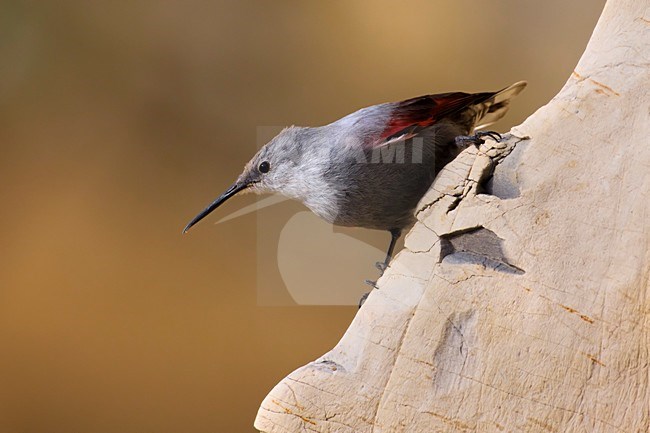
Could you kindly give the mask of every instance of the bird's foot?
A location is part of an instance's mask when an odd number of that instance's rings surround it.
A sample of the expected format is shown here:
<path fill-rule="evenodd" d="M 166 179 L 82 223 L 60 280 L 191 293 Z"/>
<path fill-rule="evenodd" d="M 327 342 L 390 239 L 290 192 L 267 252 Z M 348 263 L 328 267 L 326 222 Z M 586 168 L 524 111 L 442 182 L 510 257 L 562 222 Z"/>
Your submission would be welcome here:
<path fill-rule="evenodd" d="M 361 308 L 363 304 L 364 304 L 368 297 L 370 293 L 371 292 L 366 292 L 368 293 L 363 294 L 359 301 L 358 306 L 358 308 Z"/>
<path fill-rule="evenodd" d="M 462 135 L 455 138 L 456 145 L 463 148 L 473 144 L 478 146 L 485 143 L 483 137 L 487 137 L 491 138 L 495 141 L 499 142 L 502 138 L 501 134 L 493 131 L 478 131 L 473 135 L 464 136 Z"/>
<path fill-rule="evenodd" d="M 359 309 L 364 304 L 370 293 L 371 292 L 365 292 L 367 293 L 363 294 L 359 301 L 358 306 Z M 378 289 L 377 282 L 375 281 L 369 280 L 365 280 L 364 283 L 370 286 L 374 289 Z"/>
<path fill-rule="evenodd" d="M 378 289 L 377 282 L 378 281 L 373 281 L 368 279 L 364 281 L 364 283 L 374 288 L 374 289 Z"/>
<path fill-rule="evenodd" d="M 379 278 L 380 277 L 381 277 L 387 268 L 388 267 L 388 263 L 384 261 L 385 262 L 377 262 L 376 261 L 375 266 L 380 272 Z M 375 281 L 367 279 L 363 282 L 370 286 L 374 289 L 380 289 L 377 285 L 377 281 Z M 361 298 L 359 302 L 359 308 L 362 308 L 361 307 L 366 300 L 370 292 L 364 294 Z"/>
<path fill-rule="evenodd" d="M 385 261 L 383 262 L 377 262 L 376 261 L 375 266 L 380 272 L 379 278 L 380 277 L 381 277 L 387 268 L 389 264 Z M 375 289 L 378 289 L 377 283 L 376 279 L 375 281 L 367 279 L 363 282 Z M 359 304 L 359 308 L 360 307 L 366 299 L 369 294 L 368 292 L 361 297 Z"/>

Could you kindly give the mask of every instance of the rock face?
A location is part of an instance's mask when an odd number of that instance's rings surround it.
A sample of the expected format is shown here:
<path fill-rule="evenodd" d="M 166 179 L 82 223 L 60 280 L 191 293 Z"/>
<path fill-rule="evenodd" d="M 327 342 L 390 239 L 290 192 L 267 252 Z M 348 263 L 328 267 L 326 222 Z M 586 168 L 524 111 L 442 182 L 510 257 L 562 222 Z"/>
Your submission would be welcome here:
<path fill-rule="evenodd" d="M 421 203 L 417 224 L 407 236 L 405 249 L 396 257 L 338 345 L 321 358 L 293 372 L 273 389 L 261 406 L 254 426 L 263 432 L 418 432 L 450 431 L 650 432 L 650 7 L 647 0 L 610 0 L 574 73 L 557 96 L 511 132 L 505 141 L 468 149 L 443 171 Z"/>

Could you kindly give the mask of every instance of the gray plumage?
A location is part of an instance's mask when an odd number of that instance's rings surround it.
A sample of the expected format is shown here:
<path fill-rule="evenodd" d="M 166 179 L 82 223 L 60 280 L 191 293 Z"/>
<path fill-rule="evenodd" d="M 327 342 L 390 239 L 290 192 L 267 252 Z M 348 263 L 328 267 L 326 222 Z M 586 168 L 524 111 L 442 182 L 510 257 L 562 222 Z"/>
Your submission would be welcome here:
<path fill-rule="evenodd" d="M 511 98 L 517 95 L 525 86 L 526 82 L 518 82 L 498 92 L 469 94 L 459 92 L 425 96 L 395 103 L 386 103 L 361 109 L 330 124 L 318 127 L 287 127 L 252 157 L 235 183 L 220 197 L 188 224 L 184 232 L 230 197 L 241 191 L 251 191 L 257 193 L 278 193 L 302 202 L 317 215 L 332 224 L 386 230 L 394 234 L 413 223 L 415 207 L 441 169 L 458 155 L 466 146 L 459 145 L 456 137 L 470 135 L 476 128 L 490 125 L 505 115 Z"/>

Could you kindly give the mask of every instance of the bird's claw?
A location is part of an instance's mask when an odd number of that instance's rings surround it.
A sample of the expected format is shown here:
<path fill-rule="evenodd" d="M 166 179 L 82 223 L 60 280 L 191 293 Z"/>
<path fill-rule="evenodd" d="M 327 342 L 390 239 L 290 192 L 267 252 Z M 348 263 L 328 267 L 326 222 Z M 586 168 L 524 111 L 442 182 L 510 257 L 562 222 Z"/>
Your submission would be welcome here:
<path fill-rule="evenodd" d="M 363 294 L 359 301 L 358 306 L 358 308 L 361 308 L 363 304 L 364 304 L 368 297 L 370 293 L 371 292 L 366 292 L 368 293 Z"/>
<path fill-rule="evenodd" d="M 385 262 L 377 262 L 376 261 L 375 266 L 380 272 L 380 278 L 386 270 L 388 266 L 389 265 Z M 378 284 L 377 286 L 377 281 L 367 279 L 363 282 L 370 286 L 374 289 L 379 289 Z M 370 292 L 364 294 L 361 298 L 359 302 L 359 307 L 360 309 L 368 296 Z"/>
<path fill-rule="evenodd" d="M 377 282 L 378 281 L 374 281 L 367 279 L 363 282 L 366 284 L 374 288 L 374 289 L 378 289 Z"/>
<path fill-rule="evenodd" d="M 477 131 L 475 134 L 476 137 L 480 139 L 481 137 L 485 137 L 486 136 L 492 138 L 494 141 L 499 142 L 501 141 L 503 137 L 500 133 L 493 131 Z"/>
<path fill-rule="evenodd" d="M 455 137 L 456 145 L 460 147 L 465 147 L 469 144 L 480 145 L 485 143 L 484 137 L 488 137 L 492 139 L 497 142 L 500 142 L 502 139 L 502 135 L 494 131 L 477 131 L 474 135 L 462 136 Z"/>

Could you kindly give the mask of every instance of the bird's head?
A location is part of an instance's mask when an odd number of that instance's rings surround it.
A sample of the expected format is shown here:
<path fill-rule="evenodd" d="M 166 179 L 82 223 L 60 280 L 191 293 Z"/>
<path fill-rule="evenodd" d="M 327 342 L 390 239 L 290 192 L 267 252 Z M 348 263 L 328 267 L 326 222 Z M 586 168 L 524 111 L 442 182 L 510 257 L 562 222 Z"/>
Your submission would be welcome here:
<path fill-rule="evenodd" d="M 298 198 L 301 184 L 305 183 L 305 174 L 309 173 L 309 169 L 301 170 L 306 157 L 301 139 L 301 132 L 304 128 L 291 127 L 285 129 L 259 150 L 245 166 L 243 171 L 236 180 L 228 189 L 201 212 L 184 228 L 183 233 L 187 232 L 190 228 L 201 220 L 230 198 L 238 194 L 253 192 L 258 194 L 271 192 L 280 193 L 293 198 Z"/>

